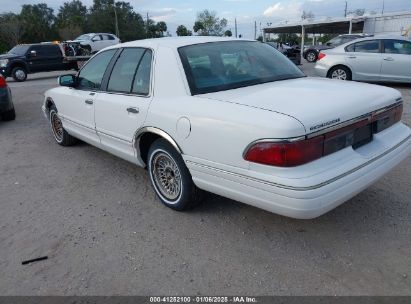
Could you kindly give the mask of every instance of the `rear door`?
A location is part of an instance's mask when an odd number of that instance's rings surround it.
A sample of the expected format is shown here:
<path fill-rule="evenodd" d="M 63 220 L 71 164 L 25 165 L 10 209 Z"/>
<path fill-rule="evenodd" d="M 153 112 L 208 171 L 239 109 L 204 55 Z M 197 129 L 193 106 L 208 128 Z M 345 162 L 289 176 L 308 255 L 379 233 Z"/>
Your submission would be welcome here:
<path fill-rule="evenodd" d="M 101 50 L 105 47 L 104 42 L 102 36 L 103 35 L 96 35 L 92 38 L 93 46 L 93 51 L 99 51 Z"/>
<path fill-rule="evenodd" d="M 346 52 L 346 62 L 350 67 L 352 71 L 354 80 L 359 80 L 376 81 L 380 80 L 380 75 L 383 55 L 381 52 L 381 40 L 365 40 L 350 45 L 345 48 Z"/>
<path fill-rule="evenodd" d="M 112 71 L 105 81 L 105 87 L 104 92 L 99 93 L 96 99 L 95 115 L 96 129 L 101 141 L 102 147 L 108 151 L 118 156 L 135 163 L 137 159 L 135 153 L 134 144 L 133 140 L 136 132 L 144 123 L 152 97 L 150 93 L 151 84 L 152 50 L 141 48 L 124 48 L 113 65 Z"/>
<path fill-rule="evenodd" d="M 384 39 L 383 58 L 381 72 L 381 80 L 386 81 L 398 81 L 411 82 L 411 42 L 409 42 L 404 40 Z"/>

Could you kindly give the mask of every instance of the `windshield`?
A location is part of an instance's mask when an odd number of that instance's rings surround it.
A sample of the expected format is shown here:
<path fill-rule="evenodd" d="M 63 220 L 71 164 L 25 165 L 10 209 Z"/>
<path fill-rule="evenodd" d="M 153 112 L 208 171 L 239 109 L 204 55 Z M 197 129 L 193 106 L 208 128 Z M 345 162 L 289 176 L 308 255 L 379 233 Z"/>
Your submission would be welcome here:
<path fill-rule="evenodd" d="M 76 38 L 75 40 L 90 40 L 91 38 L 91 36 L 87 34 L 83 34 L 85 35 L 82 35 Z"/>
<path fill-rule="evenodd" d="M 193 95 L 214 92 L 281 80 L 304 77 L 305 75 L 289 60 L 285 56 L 269 45 L 258 42 L 246 41 L 228 41 L 226 42 L 216 42 L 186 46 L 179 49 L 180 56 L 184 67 L 191 91 Z"/>
<path fill-rule="evenodd" d="M 26 53 L 29 48 L 29 46 L 27 45 L 18 45 L 20 46 L 16 46 L 11 49 L 8 53 L 10 54 L 19 55 L 21 56 L 26 54 Z"/>

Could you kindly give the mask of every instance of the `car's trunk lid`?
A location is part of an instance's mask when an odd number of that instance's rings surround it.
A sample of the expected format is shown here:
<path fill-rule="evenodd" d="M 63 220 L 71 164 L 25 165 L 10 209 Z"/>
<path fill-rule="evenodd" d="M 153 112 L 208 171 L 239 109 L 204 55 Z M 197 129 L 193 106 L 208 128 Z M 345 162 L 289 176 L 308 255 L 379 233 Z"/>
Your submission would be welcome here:
<path fill-rule="evenodd" d="M 200 97 L 213 99 L 221 101 L 234 103 L 280 113 L 291 116 L 300 121 L 304 126 L 306 130 L 306 134 L 312 133 L 343 122 L 356 118 L 387 106 L 399 101 L 402 95 L 396 90 L 381 86 L 350 82 L 346 82 L 335 80 L 311 78 L 300 78 L 298 79 L 286 80 L 246 87 L 230 90 L 198 95 Z"/>

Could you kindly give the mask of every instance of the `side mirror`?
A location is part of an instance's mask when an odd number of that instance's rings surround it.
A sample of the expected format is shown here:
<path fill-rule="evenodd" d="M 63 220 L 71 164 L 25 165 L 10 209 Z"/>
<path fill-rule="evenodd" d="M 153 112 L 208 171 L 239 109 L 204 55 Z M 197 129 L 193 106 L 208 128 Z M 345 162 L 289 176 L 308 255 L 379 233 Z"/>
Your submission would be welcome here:
<path fill-rule="evenodd" d="M 37 56 L 37 52 L 35 50 L 31 50 L 29 54 L 30 57 L 36 57 Z"/>
<path fill-rule="evenodd" d="M 327 42 L 326 44 L 327 46 L 331 46 L 333 44 L 331 42 Z"/>
<path fill-rule="evenodd" d="M 77 78 L 76 76 L 71 74 L 66 74 L 68 75 L 63 75 L 58 77 L 58 82 L 60 86 L 70 87 L 74 87 L 75 86 L 77 82 Z"/>

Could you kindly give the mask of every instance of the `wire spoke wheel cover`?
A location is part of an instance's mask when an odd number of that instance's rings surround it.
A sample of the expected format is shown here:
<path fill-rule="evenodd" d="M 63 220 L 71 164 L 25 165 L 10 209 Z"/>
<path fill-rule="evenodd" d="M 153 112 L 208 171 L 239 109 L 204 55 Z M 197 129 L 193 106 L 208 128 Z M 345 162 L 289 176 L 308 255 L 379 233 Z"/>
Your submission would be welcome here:
<path fill-rule="evenodd" d="M 347 80 L 347 74 L 345 70 L 341 69 L 335 69 L 337 70 L 333 71 L 331 77 L 332 79 Z"/>
<path fill-rule="evenodd" d="M 51 114 L 51 120 L 50 118 L 52 130 L 55 138 L 58 142 L 62 142 L 63 140 L 63 128 L 61 120 L 58 116 L 58 115 L 54 110 Z"/>
<path fill-rule="evenodd" d="M 182 179 L 180 171 L 175 161 L 167 154 L 163 152 L 157 152 L 152 159 L 152 163 L 151 168 L 154 181 L 156 187 L 163 197 L 170 201 L 174 201 L 178 199 L 181 193 L 182 187 Z"/>

